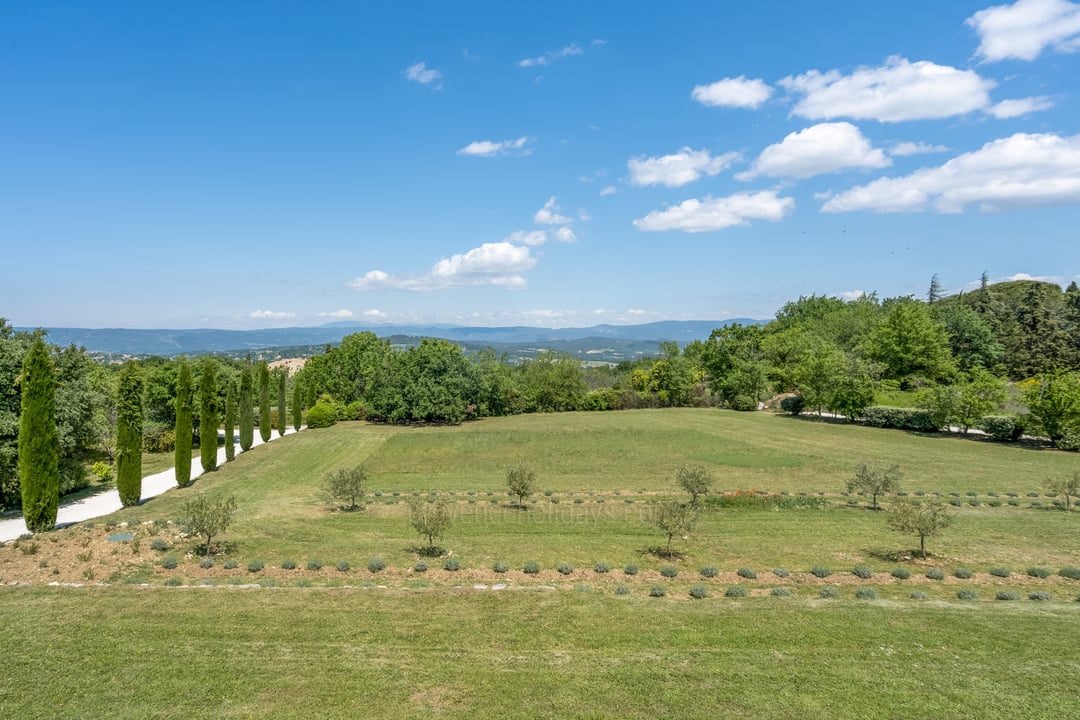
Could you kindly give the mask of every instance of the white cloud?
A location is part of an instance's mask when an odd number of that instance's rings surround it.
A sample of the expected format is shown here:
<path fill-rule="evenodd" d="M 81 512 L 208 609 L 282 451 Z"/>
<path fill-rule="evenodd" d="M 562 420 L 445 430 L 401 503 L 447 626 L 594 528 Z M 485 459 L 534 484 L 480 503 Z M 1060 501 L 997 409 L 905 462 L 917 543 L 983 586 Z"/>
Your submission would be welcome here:
<path fill-rule="evenodd" d="M 526 282 L 522 274 L 537 263 L 530 253 L 530 247 L 504 242 L 486 243 L 477 248 L 439 260 L 428 273 L 417 275 L 392 275 L 380 270 L 373 270 L 347 284 L 354 289 L 363 291 L 381 288 L 388 288 L 415 291 L 424 291 L 456 287 L 489 285 L 511 288 L 525 287 Z"/>
<path fill-rule="evenodd" d="M 684 146 L 678 153 L 663 156 L 633 158 L 627 162 L 630 173 L 630 183 L 637 186 L 660 185 L 671 187 L 680 187 L 705 176 L 714 176 L 742 157 L 738 152 L 731 152 L 715 157 L 711 157 L 709 150 L 694 150 Z"/>
<path fill-rule="evenodd" d="M 346 309 L 340 309 L 338 310 L 318 313 L 318 317 L 326 317 L 331 318 L 346 319 L 354 317 L 353 311 Z"/>
<path fill-rule="evenodd" d="M 576 242 L 577 238 L 573 230 L 567 226 L 563 226 L 556 229 L 552 232 L 552 236 L 557 242 L 570 243 Z"/>
<path fill-rule="evenodd" d="M 1064 284 L 1064 277 L 1054 275 L 1048 276 L 1035 276 L 1025 273 L 1017 273 L 1005 278 L 1006 281 L 1012 281 L 1027 280 L 1054 283 L 1060 285 Z"/>
<path fill-rule="evenodd" d="M 1040 205 L 1080 203 L 1080 135 L 1065 137 L 1052 134 L 1018 134 L 985 144 L 978 150 L 960 155 L 937 167 L 925 168 L 899 178 L 883 178 L 838 194 L 823 205 L 822 212 L 847 212 L 861 210 L 884 212 L 922 211 L 929 208 L 940 213 L 956 213 L 975 203 L 984 211 Z"/>
<path fill-rule="evenodd" d="M 893 156 L 900 157 L 921 154 L 947 152 L 950 148 L 943 145 L 935 145 L 922 142 L 912 142 L 908 141 L 898 143 L 889 150 L 889 154 Z"/>
<path fill-rule="evenodd" d="M 1007 119 L 1021 116 L 1035 112 L 1046 110 L 1053 107 L 1053 102 L 1049 97 L 1041 96 L 1004 100 L 988 108 L 985 112 L 999 119 Z"/>
<path fill-rule="evenodd" d="M 378 309 L 372 309 L 365 310 L 360 314 L 367 319 L 384 319 L 387 317 L 387 313 Z"/>
<path fill-rule="evenodd" d="M 405 72 L 407 78 L 422 85 L 432 85 L 437 89 L 441 88 L 442 73 L 438 70 L 433 68 L 427 68 L 425 62 L 418 62 L 408 67 Z"/>
<path fill-rule="evenodd" d="M 736 78 L 725 78 L 719 81 L 706 85 L 699 85 L 694 87 L 691 94 L 692 99 L 706 106 L 755 109 L 761 106 L 775 90 L 760 79 L 747 79 L 743 74 Z"/>
<path fill-rule="evenodd" d="M 250 313 L 249 317 L 253 319 L 271 319 L 275 320 L 282 319 L 290 319 L 296 317 L 295 313 L 289 312 L 279 312 L 268 310 L 258 310 Z"/>
<path fill-rule="evenodd" d="M 798 76 L 784 78 L 778 83 L 791 93 L 803 96 L 792 110 L 795 115 L 811 119 L 828 119 L 843 117 L 891 122 L 950 117 L 985 108 L 990 104 L 989 91 L 997 84 L 969 70 L 962 70 L 925 61 L 911 62 L 895 55 L 879 67 L 861 67 L 846 77 L 836 69 L 823 73 L 813 70 Z"/>
<path fill-rule="evenodd" d="M 537 246 L 546 243 L 548 239 L 547 232 L 543 230 L 534 230 L 532 231 L 516 231 L 506 238 L 506 241 L 516 244 L 532 246 Z"/>
<path fill-rule="evenodd" d="M 601 189 L 599 194 L 602 196 L 607 196 L 615 194 L 618 192 L 618 188 L 613 185 L 608 185 Z"/>
<path fill-rule="evenodd" d="M 721 198 L 689 199 L 676 206 L 660 211 L 651 212 L 643 218 L 634 220 L 634 226 L 643 231 L 682 230 L 686 232 L 701 232 L 717 230 L 733 226 L 746 225 L 753 219 L 780 221 L 795 205 L 793 198 L 779 198 L 775 191 L 761 191 L 754 193 L 739 193 Z"/>
<path fill-rule="evenodd" d="M 840 292 L 841 297 L 846 300 L 851 301 L 856 300 L 866 295 L 865 291 L 858 289 L 847 291 Z"/>
<path fill-rule="evenodd" d="M 530 139 L 527 135 L 513 140 L 495 141 L 486 140 L 482 141 L 475 141 L 458 150 L 456 154 L 460 155 L 478 157 L 491 157 L 509 154 L 528 154 L 526 147 Z"/>
<path fill-rule="evenodd" d="M 818 124 L 788 135 L 779 143 L 766 147 L 748 171 L 736 175 L 736 179 L 747 180 L 763 175 L 775 177 L 804 178 L 849 168 L 879 168 L 891 165 L 891 161 L 881 149 L 874 149 L 869 141 L 856 126 L 846 122 Z"/>
<path fill-rule="evenodd" d="M 541 209 L 536 212 L 534 216 L 534 222 L 538 224 L 567 224 L 572 222 L 572 218 L 558 214 L 559 207 L 556 203 L 556 196 L 552 196 L 544 205 Z"/>
<path fill-rule="evenodd" d="M 518 66 L 526 68 L 530 67 L 545 66 L 557 60 L 571 56 L 583 55 L 584 51 L 576 44 L 571 44 L 559 50 L 554 51 L 550 51 L 541 56 L 523 59 L 517 63 Z"/>
<path fill-rule="evenodd" d="M 1059 0 L 1019 0 L 1013 4 L 994 6 L 977 12 L 965 21 L 974 29 L 981 39 L 977 54 L 989 63 L 1011 58 L 1030 61 L 1039 56 L 1048 46 L 1059 52 L 1069 53 L 1080 49 L 1080 4 Z"/>

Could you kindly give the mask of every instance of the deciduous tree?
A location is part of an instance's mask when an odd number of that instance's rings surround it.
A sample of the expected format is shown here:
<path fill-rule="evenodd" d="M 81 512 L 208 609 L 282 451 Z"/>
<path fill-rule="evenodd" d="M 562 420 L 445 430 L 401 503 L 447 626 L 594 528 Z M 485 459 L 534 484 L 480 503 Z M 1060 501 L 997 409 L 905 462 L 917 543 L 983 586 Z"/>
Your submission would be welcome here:
<path fill-rule="evenodd" d="M 674 537 L 688 535 L 693 529 L 696 519 L 696 512 L 694 507 L 687 503 L 683 503 L 675 500 L 669 500 L 662 502 L 655 506 L 652 515 L 653 522 L 656 526 L 666 537 L 666 546 L 662 553 L 666 557 L 672 557 L 672 551 L 671 547 Z"/>
<path fill-rule="evenodd" d="M 1064 497 L 1066 512 L 1071 508 L 1071 497 L 1080 497 L 1080 472 L 1074 472 L 1069 476 L 1065 476 L 1054 478 L 1046 478 L 1045 483 L 1046 487 L 1054 493 Z"/>
<path fill-rule="evenodd" d="M 707 495 L 711 488 L 714 479 L 708 469 L 702 466 L 685 464 L 679 467 L 676 472 L 676 484 L 691 495 L 691 505 L 696 507 L 700 496 Z"/>
<path fill-rule="evenodd" d="M 435 541 L 443 536 L 452 523 L 449 504 L 445 499 L 431 500 L 420 497 L 413 497 L 408 500 L 410 515 L 410 525 L 417 533 L 426 538 L 427 544 L 424 550 L 432 554 L 436 551 Z"/>
<path fill-rule="evenodd" d="M 920 555 L 926 557 L 925 543 L 926 538 L 934 536 L 951 525 L 956 516 L 950 508 L 942 503 L 930 502 L 922 503 L 898 499 L 891 504 L 888 512 L 887 525 L 898 532 L 918 535 L 920 542 Z"/>
<path fill-rule="evenodd" d="M 861 492 L 871 496 L 873 509 L 878 510 L 878 497 L 885 494 L 897 492 L 900 487 L 901 473 L 898 465 L 880 466 L 872 466 L 865 463 L 861 463 L 856 466 L 854 476 L 847 484 L 847 492 Z"/>
<path fill-rule="evenodd" d="M 509 494 L 517 499 L 517 506 L 523 507 L 526 499 L 535 492 L 537 479 L 536 472 L 526 462 L 519 462 L 508 469 L 506 477 Z"/>
<path fill-rule="evenodd" d="M 237 503 L 235 496 L 210 495 L 199 493 L 186 501 L 182 507 L 182 512 L 193 535 L 207 538 L 203 554 L 209 555 L 211 551 L 211 544 L 213 537 L 226 531 L 233 521 L 236 513 Z"/>
<path fill-rule="evenodd" d="M 53 363 L 44 340 L 39 335 L 34 340 L 23 362 L 20 387 L 21 393 L 21 409 L 18 445 L 18 475 L 21 487 L 23 515 L 27 528 L 33 532 L 49 531 L 55 526 L 59 501 L 59 443 L 56 419 L 55 401 L 56 385 Z"/>
<path fill-rule="evenodd" d="M 347 511 L 353 511 L 359 509 L 367 479 L 367 469 L 362 463 L 352 468 L 339 468 L 329 472 L 324 475 L 321 486 L 322 491 L 327 501 Z"/>

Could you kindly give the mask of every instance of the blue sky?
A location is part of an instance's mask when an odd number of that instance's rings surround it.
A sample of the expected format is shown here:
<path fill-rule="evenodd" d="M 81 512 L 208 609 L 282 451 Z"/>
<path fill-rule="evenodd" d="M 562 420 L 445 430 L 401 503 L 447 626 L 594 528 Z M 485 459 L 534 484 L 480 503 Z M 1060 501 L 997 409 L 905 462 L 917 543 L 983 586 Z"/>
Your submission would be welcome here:
<path fill-rule="evenodd" d="M 1059 0 L 992 2 L 523 3 L 75 2 L 11 0 L 0 5 L 0 233 L 4 260 L 0 313 L 19 326 L 247 328 L 319 324 L 334 320 L 571 326 L 676 319 L 766 318 L 798 295 L 924 294 L 934 273 L 950 291 L 969 287 L 985 270 L 993 280 L 1031 276 L 1066 283 L 1080 274 L 1080 4 Z"/>

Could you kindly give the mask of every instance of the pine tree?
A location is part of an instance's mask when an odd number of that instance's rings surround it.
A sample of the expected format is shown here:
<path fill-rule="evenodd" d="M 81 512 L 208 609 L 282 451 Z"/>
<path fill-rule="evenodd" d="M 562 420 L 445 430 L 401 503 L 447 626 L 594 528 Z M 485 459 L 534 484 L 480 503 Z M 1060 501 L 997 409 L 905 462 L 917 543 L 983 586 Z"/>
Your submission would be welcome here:
<path fill-rule="evenodd" d="M 278 410 L 277 427 L 279 438 L 285 434 L 287 423 L 286 388 L 286 382 L 288 374 L 288 369 L 284 366 L 279 374 L 278 395 L 277 411 Z"/>
<path fill-rule="evenodd" d="M 928 304 L 933 304 L 940 300 L 942 296 L 942 293 L 938 275 L 935 272 L 932 276 L 928 293 Z"/>
<path fill-rule="evenodd" d="M 259 403 L 259 430 L 260 436 L 263 442 L 270 441 L 272 427 L 271 416 L 270 393 L 270 375 L 268 366 L 265 359 L 258 364 Z"/>
<path fill-rule="evenodd" d="M 175 475 L 176 482 L 179 487 L 185 487 L 191 480 L 192 458 L 192 380 L 190 368 L 187 362 L 181 359 L 179 363 L 176 398 L 175 447 L 174 453 Z"/>
<path fill-rule="evenodd" d="M 217 433 L 219 422 L 216 405 L 216 389 L 215 362 L 209 358 L 205 358 L 202 363 L 200 382 L 200 441 L 201 463 L 204 472 L 211 472 L 217 469 Z"/>
<path fill-rule="evenodd" d="M 243 370 L 241 376 L 239 400 L 239 443 L 242 451 L 249 451 L 253 444 L 254 423 L 253 404 L 253 385 L 250 365 L 246 365 Z"/>
<path fill-rule="evenodd" d="M 126 507 L 138 504 L 141 496 L 142 464 L 142 434 L 143 412 L 142 406 L 143 382 L 138 366 L 134 361 L 128 361 L 121 370 L 117 401 L 117 471 L 116 482 L 122 504 Z"/>
<path fill-rule="evenodd" d="M 294 430 L 299 431 L 302 423 L 302 387 L 298 378 L 294 380 L 292 413 L 293 417 L 292 422 Z"/>
<path fill-rule="evenodd" d="M 225 442 L 225 450 L 226 462 L 233 460 L 235 455 L 235 439 L 234 430 L 236 425 L 237 407 L 235 387 L 235 383 L 230 379 L 227 384 L 226 399 L 224 418 Z"/>
<path fill-rule="evenodd" d="M 55 526 L 59 501 L 59 445 L 55 404 L 56 383 L 53 365 L 43 337 L 37 336 L 23 362 L 21 381 L 21 411 L 18 440 L 18 475 L 21 488 L 23 515 L 27 528 L 33 532 L 49 531 Z"/>

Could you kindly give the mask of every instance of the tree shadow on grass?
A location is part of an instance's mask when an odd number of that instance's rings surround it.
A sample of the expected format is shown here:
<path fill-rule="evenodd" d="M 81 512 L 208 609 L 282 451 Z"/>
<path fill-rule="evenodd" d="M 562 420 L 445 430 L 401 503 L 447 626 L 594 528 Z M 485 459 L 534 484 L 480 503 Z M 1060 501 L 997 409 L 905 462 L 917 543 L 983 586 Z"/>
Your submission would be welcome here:
<path fill-rule="evenodd" d="M 640 552 L 644 555 L 651 555 L 666 560 L 679 560 L 684 558 L 687 554 L 676 549 L 669 550 L 663 546 L 649 546 Z"/>
<path fill-rule="evenodd" d="M 407 552 L 412 553 L 425 558 L 437 558 L 443 556 L 447 551 L 446 549 L 438 546 L 428 546 L 414 545 L 406 548 Z"/>

